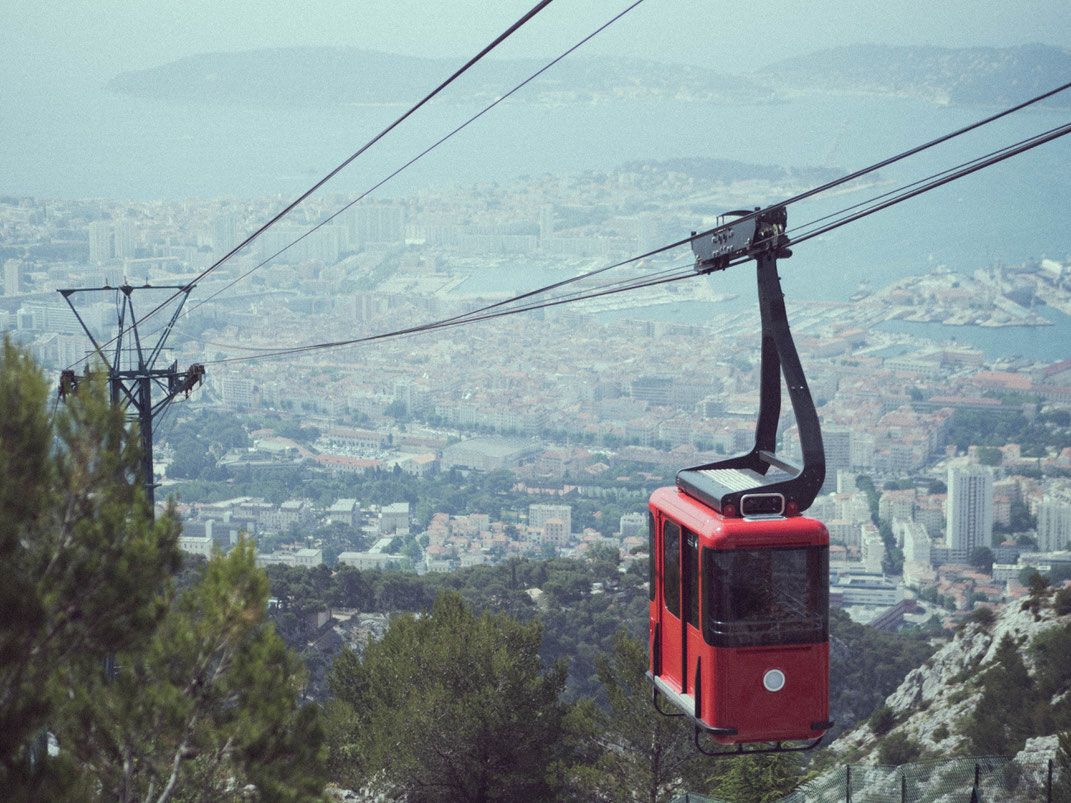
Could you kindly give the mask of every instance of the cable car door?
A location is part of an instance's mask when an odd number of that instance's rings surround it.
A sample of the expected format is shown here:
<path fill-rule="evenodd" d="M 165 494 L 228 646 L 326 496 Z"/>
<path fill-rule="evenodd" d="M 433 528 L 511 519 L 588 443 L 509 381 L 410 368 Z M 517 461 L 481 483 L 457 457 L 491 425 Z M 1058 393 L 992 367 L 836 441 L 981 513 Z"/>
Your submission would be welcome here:
<path fill-rule="evenodd" d="M 682 530 L 678 523 L 669 519 L 663 519 L 661 525 L 661 577 L 660 612 L 661 672 L 663 679 L 672 681 L 684 692 L 682 667 L 686 666 L 686 640 L 681 616 L 682 604 L 681 541 Z"/>

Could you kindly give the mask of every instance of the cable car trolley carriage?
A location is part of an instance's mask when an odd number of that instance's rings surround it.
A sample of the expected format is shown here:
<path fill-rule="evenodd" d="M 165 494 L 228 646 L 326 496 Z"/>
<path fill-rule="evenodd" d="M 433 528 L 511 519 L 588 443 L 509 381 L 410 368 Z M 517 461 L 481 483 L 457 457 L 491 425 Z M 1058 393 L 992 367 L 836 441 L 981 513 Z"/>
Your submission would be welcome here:
<path fill-rule="evenodd" d="M 825 477 L 824 454 L 817 415 L 791 335 L 776 267 L 776 258 L 789 256 L 784 207 L 723 217 L 716 229 L 691 239 L 698 273 L 724 269 L 733 261 L 756 259 L 761 323 L 760 403 L 754 445 L 750 452 L 678 472 L 676 486 L 656 489 L 649 502 L 650 552 L 650 666 L 647 677 L 654 687 L 654 704 L 668 716 L 688 716 L 694 721 L 696 748 L 711 756 L 806 750 L 817 746 L 832 723 L 829 719 L 828 583 L 828 534 L 822 522 L 800 515 L 813 503 Z M 774 454 L 781 401 L 782 372 L 799 431 L 803 465 L 792 465 Z M 705 733 L 719 746 L 712 751 L 704 748 L 700 736 Z M 666 713 L 658 698 L 665 697 L 679 712 Z"/>

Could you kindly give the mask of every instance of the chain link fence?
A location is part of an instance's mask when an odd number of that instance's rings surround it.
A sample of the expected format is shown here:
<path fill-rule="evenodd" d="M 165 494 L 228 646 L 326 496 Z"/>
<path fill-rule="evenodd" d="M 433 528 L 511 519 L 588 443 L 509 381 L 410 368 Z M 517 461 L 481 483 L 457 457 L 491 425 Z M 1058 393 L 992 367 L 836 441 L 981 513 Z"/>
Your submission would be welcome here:
<path fill-rule="evenodd" d="M 847 765 L 806 783 L 777 803 L 969 803 L 1071 803 L 1071 798 L 1054 788 L 1054 766 L 1052 760 L 1018 761 L 1004 757 L 976 757 L 921 762 L 899 766 Z M 690 794 L 676 797 L 673 803 L 740 803 Z"/>

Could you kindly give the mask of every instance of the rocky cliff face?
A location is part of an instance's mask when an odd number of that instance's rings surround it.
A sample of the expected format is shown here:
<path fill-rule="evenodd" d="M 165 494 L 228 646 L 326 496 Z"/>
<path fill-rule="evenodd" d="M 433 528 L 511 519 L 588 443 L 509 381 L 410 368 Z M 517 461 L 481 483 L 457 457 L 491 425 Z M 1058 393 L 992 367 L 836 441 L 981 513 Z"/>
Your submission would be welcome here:
<path fill-rule="evenodd" d="M 911 671 L 896 690 L 886 698 L 885 704 L 892 712 L 893 727 L 881 737 L 876 736 L 869 724 L 864 723 L 835 741 L 829 748 L 843 761 L 877 763 L 881 740 L 899 734 L 921 747 L 921 757 L 947 757 L 970 754 L 971 744 L 962 730 L 977 708 L 983 692 L 979 679 L 994 663 L 998 647 L 1006 636 L 1010 638 L 1031 675 L 1036 672 L 1035 660 L 1028 648 L 1038 635 L 1050 629 L 1071 626 L 1071 615 L 1057 616 L 1049 599 L 1037 600 L 1015 601 L 1002 606 L 991 623 L 970 622 L 921 666 Z M 1050 753 L 1056 749 L 1056 736 L 1037 734 L 1048 738 L 1028 740 L 1027 749 L 1036 759 L 1039 750 Z M 1009 707 L 1021 701 L 1008 700 Z M 1071 676 L 1071 666 L 1066 666 L 1066 673 Z"/>

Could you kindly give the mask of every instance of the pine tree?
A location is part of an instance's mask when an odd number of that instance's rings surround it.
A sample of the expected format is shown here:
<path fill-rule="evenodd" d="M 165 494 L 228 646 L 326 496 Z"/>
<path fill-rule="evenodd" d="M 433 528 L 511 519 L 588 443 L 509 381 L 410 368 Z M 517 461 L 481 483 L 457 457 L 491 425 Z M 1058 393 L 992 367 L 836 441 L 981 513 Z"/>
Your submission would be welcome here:
<path fill-rule="evenodd" d="M 249 542 L 209 561 L 202 579 L 177 596 L 170 578 L 180 565 L 179 523 L 172 508 L 157 520 L 143 495 L 137 434 L 127 429 L 123 410 L 109 403 L 103 381 L 87 380 L 50 417 L 47 384 L 27 356 L 5 341 L 0 362 L 0 707 L 0 784 L 5 800 L 71 800 L 109 798 L 120 800 L 236 800 L 251 783 L 259 800 L 307 800 L 319 798 L 323 787 L 322 739 L 316 709 L 297 705 L 301 669 L 267 622 L 267 583 Z M 59 755 L 47 756 L 47 733 L 58 742 Z"/>
<path fill-rule="evenodd" d="M 567 677 L 564 664 L 544 668 L 539 656 L 542 633 L 539 623 L 523 624 L 503 615 L 473 615 L 457 593 L 442 593 L 427 614 L 395 616 L 381 641 L 366 644 L 362 657 L 347 651 L 336 658 L 330 684 L 337 700 L 328 708 L 332 774 L 338 782 L 391 796 L 423 801 L 503 801 L 548 799 L 552 796 L 550 773 L 563 733 L 564 707 L 558 699 Z"/>
<path fill-rule="evenodd" d="M 998 645 L 992 667 L 982 676 L 982 695 L 965 731 L 971 742 L 971 749 L 978 755 L 1012 755 L 1019 751 L 1031 733 L 1030 712 L 1036 700 L 1036 688 L 1015 645 L 1006 634 Z M 1016 705 L 1007 704 L 1015 699 Z"/>
<path fill-rule="evenodd" d="M 156 521 L 135 478 L 138 464 L 138 442 L 128 434 L 122 410 L 109 405 L 102 383 L 88 382 L 50 418 L 47 407 L 48 385 L 27 356 L 5 339 L 0 360 L 0 788 L 13 789 L 26 781 L 29 745 L 51 721 L 65 696 L 55 682 L 57 674 L 75 660 L 101 674 L 106 657 L 150 635 L 166 613 L 166 603 L 157 592 L 180 561 L 177 543 L 179 524 L 171 512 Z"/>
<path fill-rule="evenodd" d="M 119 801 L 152 799 L 161 803 L 178 794 L 214 801 L 237 797 L 244 786 L 251 783 L 259 799 L 276 800 L 317 799 L 323 788 L 323 737 L 315 708 L 297 704 L 304 672 L 267 620 L 268 579 L 256 568 L 254 544 L 243 540 L 226 557 L 218 555 L 208 562 L 203 579 L 176 599 L 150 641 L 118 655 L 115 675 L 109 679 L 73 669 L 65 679 L 74 696 L 57 725 L 62 747 L 69 752 L 77 774 L 86 774 Z"/>
<path fill-rule="evenodd" d="M 725 759 L 725 765 L 715 784 L 714 795 L 739 803 L 772 803 L 779 800 L 793 790 L 801 780 L 799 757 L 791 753 L 748 756 Z"/>
<path fill-rule="evenodd" d="M 609 707 L 606 713 L 593 708 L 588 714 L 590 739 L 598 747 L 585 763 L 573 766 L 569 773 L 571 785 L 581 800 L 639 800 L 657 803 L 670 800 L 685 792 L 704 793 L 715 770 L 713 763 L 694 748 L 694 727 L 682 717 L 664 717 L 653 707 L 651 687 L 644 676 L 648 667 L 647 645 L 619 630 L 614 637 L 611 656 L 596 659 L 598 677 L 606 693 Z"/>

